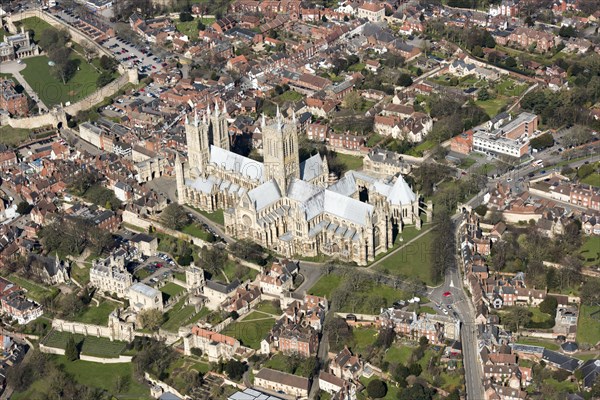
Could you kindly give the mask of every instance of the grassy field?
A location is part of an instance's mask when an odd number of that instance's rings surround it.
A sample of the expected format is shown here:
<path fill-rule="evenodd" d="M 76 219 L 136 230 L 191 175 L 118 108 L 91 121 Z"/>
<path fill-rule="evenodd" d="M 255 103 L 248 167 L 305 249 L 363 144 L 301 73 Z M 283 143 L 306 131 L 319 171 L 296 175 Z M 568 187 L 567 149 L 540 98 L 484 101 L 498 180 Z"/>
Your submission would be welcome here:
<path fill-rule="evenodd" d="M 192 208 L 199 213 L 203 215 L 208 219 L 211 221 L 220 225 L 224 225 L 224 221 L 223 210 L 218 210 L 212 213 L 207 212 L 193 207 L 190 208 Z"/>
<path fill-rule="evenodd" d="M 363 158 L 358 156 L 349 155 L 340 153 L 334 153 L 336 159 L 344 165 L 346 171 L 351 170 L 356 170 L 362 168 L 363 164 Z"/>
<path fill-rule="evenodd" d="M 421 143 L 415 147 L 409 150 L 408 153 L 409 155 L 418 156 L 418 157 L 422 156 L 424 152 L 429 150 L 432 149 L 435 145 L 435 143 L 431 141 L 427 140 L 426 140 Z"/>
<path fill-rule="evenodd" d="M 18 27 L 23 26 L 27 30 L 33 30 L 34 32 L 33 40 L 38 43 L 40 39 L 43 35 L 43 32 L 47 29 L 52 28 L 52 26 L 43 20 L 37 17 L 30 17 L 21 20 L 15 23 Z"/>
<path fill-rule="evenodd" d="M 593 346 L 600 341 L 600 306 L 594 306 L 582 305 L 580 311 L 578 320 L 577 341 L 581 343 L 587 343 Z M 590 315 L 595 312 L 597 313 L 593 316 Z"/>
<path fill-rule="evenodd" d="M 580 255 L 583 257 L 585 266 L 592 266 L 600 264 L 600 236 L 588 236 L 580 249 Z"/>
<path fill-rule="evenodd" d="M 256 350 L 260 348 L 260 343 L 266 336 L 275 323 L 276 319 L 265 317 L 262 313 L 260 318 L 265 318 L 267 319 L 234 322 L 221 332 L 222 334 L 236 338 L 245 346 Z"/>
<path fill-rule="evenodd" d="M 190 21 L 186 22 L 176 21 L 175 25 L 178 31 L 188 36 L 192 40 L 197 40 L 199 36 L 198 23 L 200 18 Z M 202 20 L 205 26 L 211 25 L 215 20 L 214 18 L 203 18 Z"/>
<path fill-rule="evenodd" d="M 80 314 L 71 320 L 85 323 L 106 326 L 108 322 L 108 318 L 111 312 L 118 307 L 117 303 L 102 299 L 100 299 L 100 303 L 97 308 L 93 302 Z"/>
<path fill-rule="evenodd" d="M 318 296 L 322 297 L 326 297 L 330 298 L 333 291 L 339 286 L 342 281 L 342 276 L 335 274 L 331 274 L 327 275 L 323 275 L 317 282 L 308 292 L 309 294 Z"/>
<path fill-rule="evenodd" d="M 56 293 L 57 289 L 53 288 L 48 288 L 30 280 L 21 277 L 13 274 L 7 278 L 12 282 L 18 285 L 27 291 L 27 297 L 37 302 L 39 302 L 45 297 Z"/>
<path fill-rule="evenodd" d="M 497 84 L 496 89 L 500 95 L 505 96 L 517 97 L 523 94 L 524 91 L 527 90 L 528 86 L 527 84 L 520 84 L 516 82 L 512 79 L 506 79 L 501 81 L 501 82 Z"/>
<path fill-rule="evenodd" d="M 30 131 L 27 129 L 23 129 L 13 128 L 7 125 L 0 127 L 0 144 L 3 144 L 9 147 L 16 147 L 22 143 L 28 140 L 30 136 Z"/>
<path fill-rule="evenodd" d="M 210 242 L 212 242 L 214 239 L 213 235 L 208 232 L 200 226 L 194 223 L 192 223 L 182 228 L 181 231 L 182 232 L 197 238 Z"/>
<path fill-rule="evenodd" d="M 406 276 L 413 276 L 417 277 L 429 285 L 435 284 L 431 281 L 432 245 L 432 231 L 428 233 L 408 245 L 387 258 L 377 265 L 376 269 L 380 271 L 395 275 Z"/>
<path fill-rule="evenodd" d="M 399 345 L 395 344 L 387 350 L 386 355 L 385 353 L 384 361 L 388 361 L 390 363 L 397 363 L 401 365 L 408 365 L 409 360 L 413 350 L 413 348 L 403 345 Z"/>
<path fill-rule="evenodd" d="M 228 260 L 223 268 L 223 272 L 229 281 L 232 281 L 237 278 L 242 282 L 249 280 L 254 280 L 259 272 L 255 270 L 236 263 L 236 262 L 232 260 Z"/>
<path fill-rule="evenodd" d="M 478 100 L 475 102 L 477 106 L 481 107 L 488 115 L 492 118 L 497 115 L 504 106 L 508 104 L 508 99 L 501 97 L 497 97 L 499 98 L 482 101 Z"/>
<path fill-rule="evenodd" d="M 273 101 L 279 104 L 281 104 L 285 102 L 296 102 L 301 100 L 305 97 L 303 95 L 293 90 L 289 90 L 279 95 L 273 99 Z"/>
<path fill-rule="evenodd" d="M 282 314 L 282 312 L 280 308 L 274 306 L 272 302 L 268 301 L 262 301 L 262 302 L 258 304 L 255 310 L 260 311 L 276 316 L 278 316 Z"/>
<path fill-rule="evenodd" d="M 75 341 L 80 347 L 82 354 L 99 357 L 112 358 L 116 358 L 124 351 L 126 344 L 125 342 L 115 341 L 110 341 L 109 339 L 90 336 L 85 336 L 78 334 L 72 334 L 65 332 L 59 332 L 53 330 L 43 339 L 42 343 L 47 346 L 65 349 L 69 337 L 73 337 Z"/>
<path fill-rule="evenodd" d="M 82 285 L 88 284 L 90 280 L 89 273 L 89 268 L 78 266 L 80 265 L 74 264 L 70 272 L 72 280 L 73 279 Z"/>
<path fill-rule="evenodd" d="M 188 298 L 184 297 L 167 312 L 166 315 L 167 320 L 162 326 L 162 328 L 168 331 L 175 332 L 182 326 L 194 315 L 195 311 L 195 307 L 190 305 L 185 305 L 186 299 Z"/>
<path fill-rule="evenodd" d="M 69 102 L 75 102 L 87 96 L 96 91 L 97 87 L 96 82 L 99 74 L 93 66 L 88 63 L 76 53 L 72 53 L 71 58 L 79 63 L 78 70 L 72 78 L 65 84 L 50 73 L 51 68 L 48 64 L 49 59 L 45 56 L 32 57 L 25 60 L 26 67 L 21 73 L 25 79 L 43 102 L 49 107 L 57 104 Z"/>
<path fill-rule="evenodd" d="M 370 328 L 364 327 L 362 328 L 353 328 L 352 332 L 354 340 L 354 347 L 352 350 L 355 354 L 359 354 L 365 352 L 366 348 L 374 343 L 377 337 L 378 332 L 376 328 Z"/>
<path fill-rule="evenodd" d="M 598 173 L 593 173 L 581 180 L 581 183 L 587 184 L 593 186 L 600 187 L 600 174 Z"/>
<path fill-rule="evenodd" d="M 166 301 L 170 298 L 176 296 L 181 293 L 185 291 L 185 288 L 182 287 L 174 283 L 170 282 L 164 285 L 160 290 L 163 294 L 163 300 Z"/>
<path fill-rule="evenodd" d="M 101 364 L 77 360 L 73 362 L 68 361 L 64 356 L 51 356 L 51 361 L 55 368 L 63 368 L 68 373 L 74 376 L 78 383 L 85 386 L 102 389 L 110 393 L 115 391 L 114 378 L 117 376 L 130 377 L 130 382 L 127 389 L 117 395 L 120 400 L 145 400 L 150 398 L 149 388 L 144 385 L 137 382 L 133 376 L 133 367 L 131 363 Z M 45 378 L 34 382 L 27 391 L 13 394 L 12 399 L 19 400 L 25 400 L 41 398 L 45 388 L 50 384 Z"/>
<path fill-rule="evenodd" d="M 544 347 L 550 350 L 558 350 L 560 346 L 552 341 L 549 341 L 541 339 L 526 337 L 520 337 L 516 342 L 516 343 L 521 344 Z"/>

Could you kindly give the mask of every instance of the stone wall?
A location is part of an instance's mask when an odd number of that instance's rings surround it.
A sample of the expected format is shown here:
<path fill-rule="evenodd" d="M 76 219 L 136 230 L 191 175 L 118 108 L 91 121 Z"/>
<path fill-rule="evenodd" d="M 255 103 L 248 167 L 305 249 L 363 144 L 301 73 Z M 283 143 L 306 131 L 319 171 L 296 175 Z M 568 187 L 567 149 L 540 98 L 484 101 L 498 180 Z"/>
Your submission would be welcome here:
<path fill-rule="evenodd" d="M 129 363 L 132 361 L 132 356 L 127 356 L 119 355 L 119 357 L 113 358 L 106 358 L 91 356 L 83 354 L 80 354 L 79 359 L 85 361 L 106 364 Z M 39 346 L 41 353 L 60 355 L 65 355 L 65 351 L 64 349 L 47 346 L 40 343 Z"/>
<path fill-rule="evenodd" d="M 137 70 L 129 70 L 124 74 L 120 76 L 120 77 L 81 100 L 64 108 L 66 112 L 71 115 L 75 115 L 80 111 L 88 109 L 97 104 L 102 102 L 107 98 L 113 96 L 128 83 L 137 84 L 138 80 Z M 94 86 L 95 82 L 93 82 Z"/>
<path fill-rule="evenodd" d="M 35 129 L 47 126 L 58 127 L 67 125 L 66 113 L 62 110 L 58 109 L 54 109 L 48 113 L 41 115 L 33 116 L 25 118 L 12 118 L 8 116 L 0 116 L 0 125 L 8 125 L 14 128 L 25 129 Z"/>

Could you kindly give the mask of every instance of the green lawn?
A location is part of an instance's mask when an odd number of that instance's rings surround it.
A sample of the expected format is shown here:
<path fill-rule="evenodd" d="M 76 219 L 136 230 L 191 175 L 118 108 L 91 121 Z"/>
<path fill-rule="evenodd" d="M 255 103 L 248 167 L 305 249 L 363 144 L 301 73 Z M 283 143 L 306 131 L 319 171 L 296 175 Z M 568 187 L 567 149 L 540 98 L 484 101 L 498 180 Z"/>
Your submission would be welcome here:
<path fill-rule="evenodd" d="M 380 135 L 376 133 L 372 133 L 367 141 L 366 145 L 369 147 L 373 147 L 383 140 L 383 137 Z"/>
<path fill-rule="evenodd" d="M 181 231 L 182 232 L 205 241 L 210 242 L 214 241 L 214 236 L 200 226 L 194 223 L 192 223 L 182 228 Z"/>
<path fill-rule="evenodd" d="M 272 356 L 264 365 L 264 367 L 284 372 L 289 372 L 289 358 L 281 353 L 277 353 Z"/>
<path fill-rule="evenodd" d="M 517 97 L 523 94 L 524 91 L 527 90 L 528 86 L 527 84 L 520 84 L 512 79 L 505 79 L 496 85 L 496 89 L 500 95 L 505 96 Z"/>
<path fill-rule="evenodd" d="M 192 208 L 199 213 L 203 215 L 208 219 L 211 221 L 220 225 L 224 225 L 224 221 L 223 210 L 218 210 L 212 213 L 207 212 L 193 207 L 190 208 Z"/>
<path fill-rule="evenodd" d="M 497 97 L 499 98 L 482 101 L 478 100 L 475 102 L 477 106 L 481 107 L 488 115 L 492 118 L 499 114 L 501 109 L 508 103 L 508 99 L 501 97 Z"/>
<path fill-rule="evenodd" d="M 199 32 L 198 27 L 199 18 L 188 22 L 175 21 L 175 25 L 178 31 L 188 36 L 190 40 L 197 40 L 199 36 Z M 213 18 L 203 18 L 202 20 L 205 26 L 209 26 L 216 20 Z"/>
<path fill-rule="evenodd" d="M 71 276 L 72 279 L 76 280 L 79 284 L 84 285 L 88 283 L 89 283 L 90 279 L 89 274 L 89 268 L 83 267 L 78 266 L 80 265 L 74 264 L 73 265 L 70 272 Z"/>
<path fill-rule="evenodd" d="M 108 323 L 108 318 L 111 312 L 116 309 L 119 305 L 117 303 L 100 298 L 100 303 L 98 307 L 96 307 L 94 302 L 90 303 L 89 307 L 86 307 L 84 311 L 76 317 L 71 319 L 74 321 L 97 325 L 106 326 Z"/>
<path fill-rule="evenodd" d="M 52 330 L 42 341 L 43 344 L 52 347 L 65 349 L 69 337 L 73 337 L 76 343 L 80 345 L 81 353 L 86 355 L 109 358 L 117 358 L 125 349 L 126 343 L 118 341 L 110 341 L 109 339 L 105 338 L 89 336 L 85 336 L 78 334 L 71 334 L 67 332 L 61 332 Z"/>
<path fill-rule="evenodd" d="M 476 160 L 468 157 L 464 159 L 463 159 L 459 165 L 460 168 L 463 169 L 467 169 L 469 168 L 476 163 Z"/>
<path fill-rule="evenodd" d="M 49 288 L 32 281 L 26 279 L 12 273 L 7 279 L 18 285 L 27 291 L 27 297 L 39 303 L 43 298 L 47 296 L 52 295 L 57 292 L 57 288 Z"/>
<path fill-rule="evenodd" d="M 163 294 L 163 300 L 166 301 L 170 298 L 176 296 L 181 293 L 185 291 L 185 288 L 182 287 L 172 282 L 168 282 L 170 283 L 165 284 L 165 286 L 161 287 L 160 290 Z"/>
<path fill-rule="evenodd" d="M 15 25 L 19 27 L 22 26 L 27 30 L 33 30 L 34 32 L 33 41 L 38 42 L 43 35 L 43 32 L 47 29 L 52 28 L 52 26 L 43 20 L 37 17 L 29 17 L 16 22 Z"/>
<path fill-rule="evenodd" d="M 433 236 L 432 232 L 428 232 L 427 234 L 409 244 L 381 262 L 375 269 L 390 274 L 409 277 L 410 276 L 417 277 L 429 285 L 435 284 L 431 281 L 432 245 L 432 240 Z"/>
<path fill-rule="evenodd" d="M 96 81 L 99 75 L 100 75 L 92 65 L 88 63 L 76 53 L 72 53 L 71 58 L 79 62 L 78 70 L 72 78 L 65 84 L 50 73 L 51 68 L 48 64 L 49 60 L 47 56 L 40 56 L 28 58 L 23 62 L 27 65 L 21 73 L 25 79 L 43 102 L 48 106 L 69 102 L 75 102 L 95 92 L 97 88 Z"/>
<path fill-rule="evenodd" d="M 600 262 L 600 236 L 588 236 L 580 249 L 580 255 L 583 257 L 585 266 L 597 266 Z"/>
<path fill-rule="evenodd" d="M 244 321 L 235 322 L 231 324 L 225 329 L 221 333 L 225 335 L 233 337 L 237 339 L 245 346 L 256 350 L 260 348 L 260 343 L 266 336 L 276 321 L 274 318 L 264 319 L 265 320 L 244 322 Z"/>
<path fill-rule="evenodd" d="M 279 95 L 273 99 L 273 101 L 279 104 L 281 104 L 285 102 L 294 102 L 301 101 L 304 97 L 302 94 L 293 90 L 289 90 Z"/>
<path fill-rule="evenodd" d="M 254 280 L 258 274 L 258 271 L 244 266 L 239 264 L 232 260 L 228 260 L 223 268 L 223 272 L 229 281 L 235 280 L 236 278 L 243 282 L 247 280 Z"/>
<path fill-rule="evenodd" d="M 163 329 L 173 332 L 177 332 L 180 327 L 184 325 L 188 324 L 192 317 L 195 313 L 195 307 L 190 305 L 185 305 L 186 300 L 187 302 L 187 297 L 184 297 L 167 312 L 166 315 L 167 320 L 162 326 Z"/>
<path fill-rule="evenodd" d="M 366 348 L 374 343 L 377 337 L 378 332 L 376 328 L 360 327 L 362 328 L 353 328 L 352 332 L 355 346 L 352 350 L 354 354 L 359 354 L 365 352 Z"/>
<path fill-rule="evenodd" d="M 581 305 L 578 321 L 577 337 L 577 341 L 581 343 L 587 343 L 593 346 L 600 341 L 600 306 L 595 306 Z M 597 313 L 593 316 L 590 315 L 595 312 Z"/>
<path fill-rule="evenodd" d="M 342 281 L 342 276 L 335 274 L 331 274 L 327 275 L 323 275 L 316 283 L 308 292 L 309 294 L 318 296 L 322 297 L 326 297 L 330 298 L 333 291 L 339 286 Z"/>
<path fill-rule="evenodd" d="M 408 153 L 410 155 L 421 157 L 425 151 L 427 151 L 435 147 L 435 143 L 432 141 L 426 140 L 421 143 L 415 147 L 409 150 Z"/>
<path fill-rule="evenodd" d="M 384 360 L 390 363 L 397 363 L 401 365 L 408 365 L 409 360 L 413 350 L 413 348 L 403 345 L 398 344 L 394 344 L 393 346 L 388 349 L 385 355 Z"/>
<path fill-rule="evenodd" d="M 181 272 L 175 272 L 173 275 L 175 279 L 180 280 L 178 281 L 186 282 L 186 274 Z"/>
<path fill-rule="evenodd" d="M 282 313 L 281 309 L 277 307 L 275 307 L 271 301 L 261 301 L 263 302 L 259 303 L 255 309 L 258 311 L 260 311 L 277 316 L 281 315 Z"/>
<path fill-rule="evenodd" d="M 536 346 L 544 347 L 550 350 L 557 350 L 559 349 L 559 345 L 552 341 L 549 341 L 541 339 L 529 337 L 520 337 L 515 343 Z"/>
<path fill-rule="evenodd" d="M 142 280 L 146 278 L 152 274 L 145 268 L 140 268 L 135 271 L 134 276 L 135 277 L 139 280 Z"/>
<path fill-rule="evenodd" d="M 345 167 L 345 171 L 352 170 L 356 170 L 362 168 L 363 164 L 363 157 L 356 156 L 339 153 L 334 153 L 335 159 L 342 163 Z"/>
<path fill-rule="evenodd" d="M 259 320 L 263 320 L 270 317 L 260 312 L 255 311 L 251 311 L 251 312 L 247 314 L 241 322 L 247 322 Z"/>
<path fill-rule="evenodd" d="M 593 173 L 581 180 L 581 183 L 587 184 L 593 186 L 600 187 L 600 173 Z"/>
<path fill-rule="evenodd" d="M 9 147 L 16 147 L 22 143 L 28 140 L 30 136 L 30 131 L 27 129 L 23 129 L 13 128 L 7 125 L 0 127 L 0 144 L 3 144 Z"/>

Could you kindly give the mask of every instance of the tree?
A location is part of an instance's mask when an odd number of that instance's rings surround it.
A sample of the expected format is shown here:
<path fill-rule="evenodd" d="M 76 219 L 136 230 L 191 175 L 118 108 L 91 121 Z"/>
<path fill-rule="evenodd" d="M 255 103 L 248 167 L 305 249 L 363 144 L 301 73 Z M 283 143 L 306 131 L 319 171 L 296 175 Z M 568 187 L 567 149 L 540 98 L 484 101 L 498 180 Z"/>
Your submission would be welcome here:
<path fill-rule="evenodd" d="M 101 88 L 107 85 L 114 80 L 113 74 L 104 72 L 103 73 L 99 75 L 96 82 L 96 87 Z"/>
<path fill-rule="evenodd" d="M 484 57 L 484 53 L 482 47 L 479 45 L 478 45 L 473 48 L 472 53 L 474 56 L 482 58 Z"/>
<path fill-rule="evenodd" d="M 422 373 L 422 369 L 421 365 L 415 362 L 410 365 L 408 369 L 410 374 L 411 375 L 418 376 Z"/>
<path fill-rule="evenodd" d="M 373 379 L 375 380 L 370 381 L 367 386 L 367 392 L 369 396 L 370 397 L 374 399 L 383 398 L 385 397 L 387 393 L 387 389 L 386 384 L 382 381 L 378 379 Z"/>
<path fill-rule="evenodd" d="M 358 111 L 362 108 L 364 104 L 364 100 L 357 91 L 353 91 L 351 92 L 345 96 L 343 101 L 345 106 L 346 107 L 354 111 Z"/>
<path fill-rule="evenodd" d="M 515 58 L 509 56 L 505 59 L 504 63 L 506 67 L 513 68 L 517 66 L 517 64 Z"/>
<path fill-rule="evenodd" d="M 194 17 L 188 12 L 181 12 L 179 16 L 181 22 L 188 22 L 193 21 Z"/>
<path fill-rule="evenodd" d="M 487 88 L 485 87 L 481 89 L 480 89 L 478 93 L 478 100 L 481 101 L 485 101 L 490 99 L 490 94 Z"/>
<path fill-rule="evenodd" d="M 197 25 L 197 29 L 200 31 L 204 31 L 206 28 L 205 24 L 204 24 L 202 19 L 199 19 Z"/>
<path fill-rule="evenodd" d="M 419 346 L 422 347 L 427 347 L 429 343 L 429 341 L 426 336 L 421 336 L 419 339 Z"/>
<path fill-rule="evenodd" d="M 29 202 L 23 201 L 18 204 L 16 211 L 18 213 L 21 215 L 30 214 L 28 213 L 32 210 L 33 206 L 28 203 Z"/>
<path fill-rule="evenodd" d="M 558 302 L 556 298 L 552 296 L 547 296 L 539 305 L 539 310 L 544 313 L 554 316 L 556 314 L 556 310 L 558 305 Z"/>
<path fill-rule="evenodd" d="M 413 84 L 413 81 L 410 75 L 405 73 L 401 73 L 399 77 L 397 83 L 399 85 L 405 87 L 407 87 Z"/>
<path fill-rule="evenodd" d="M 531 320 L 532 313 L 525 308 L 519 307 L 511 307 L 506 314 L 502 317 L 502 322 L 505 327 L 506 328 L 515 332 L 517 332 L 524 326 L 528 324 Z"/>
<path fill-rule="evenodd" d="M 588 278 L 583 285 L 581 289 L 581 300 L 584 304 L 591 305 L 596 305 L 600 304 L 600 279 Z"/>
<path fill-rule="evenodd" d="M 534 22 L 531 16 L 527 16 L 524 21 L 525 24 L 530 27 L 533 27 L 535 23 Z"/>
<path fill-rule="evenodd" d="M 179 230 L 190 223 L 190 218 L 184 208 L 180 205 L 175 203 L 171 203 L 164 209 L 160 215 L 161 222 L 169 228 L 176 230 Z"/>
<path fill-rule="evenodd" d="M 551 147 L 554 145 L 554 141 L 553 137 L 550 133 L 546 133 L 530 140 L 530 145 L 533 149 L 540 150 Z"/>
<path fill-rule="evenodd" d="M 69 336 L 69 338 L 66 344 L 65 351 L 65 357 L 70 361 L 74 361 L 78 359 L 79 359 L 79 352 L 73 336 Z"/>
<path fill-rule="evenodd" d="M 118 64 L 117 60 L 113 58 L 106 55 L 102 55 L 100 59 L 100 66 L 103 70 L 108 71 L 115 71 L 118 65 Z"/>
<path fill-rule="evenodd" d="M 138 314 L 138 321 L 142 328 L 152 331 L 158 331 L 158 330 L 164 321 L 164 314 L 160 310 L 156 309 L 149 309 L 143 310 Z"/>
<path fill-rule="evenodd" d="M 128 375 L 123 374 L 125 375 L 117 375 L 115 378 L 114 385 L 114 389 L 116 393 L 122 393 L 126 392 L 129 388 L 131 381 L 131 377 Z"/>
<path fill-rule="evenodd" d="M 246 365 L 240 361 L 233 359 L 227 361 L 224 367 L 224 371 L 228 376 L 230 378 L 234 380 L 238 381 L 242 378 L 244 373 L 246 370 Z"/>

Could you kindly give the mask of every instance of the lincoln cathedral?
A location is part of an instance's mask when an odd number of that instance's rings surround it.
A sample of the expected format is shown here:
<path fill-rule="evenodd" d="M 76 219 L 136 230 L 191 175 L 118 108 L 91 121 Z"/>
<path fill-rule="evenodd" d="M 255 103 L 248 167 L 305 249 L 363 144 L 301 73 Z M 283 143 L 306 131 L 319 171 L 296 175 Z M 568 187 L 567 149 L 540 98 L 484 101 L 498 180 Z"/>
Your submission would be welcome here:
<path fill-rule="evenodd" d="M 178 201 L 209 212 L 222 208 L 226 232 L 233 237 L 250 239 L 287 257 L 302 256 L 309 257 L 321 254 L 364 265 L 374 260 L 375 256 L 392 248 L 395 236 L 408 224 L 421 228 L 420 200 L 400 174 L 396 176 L 379 176 L 361 171 L 348 171 L 339 179 L 330 173 L 326 158 L 317 154 L 301 162 L 299 158 L 298 131 L 295 115 L 288 119 L 278 112 L 274 119 L 268 121 L 262 116 L 263 148 L 263 162 L 252 160 L 231 151 L 225 110 L 220 110 L 218 104 L 201 114 L 186 118 L 185 127 L 188 150 L 187 163 L 177 156 L 175 165 L 177 181 Z M 429 218 L 432 205 L 428 204 L 427 213 Z"/>

